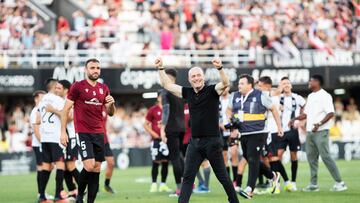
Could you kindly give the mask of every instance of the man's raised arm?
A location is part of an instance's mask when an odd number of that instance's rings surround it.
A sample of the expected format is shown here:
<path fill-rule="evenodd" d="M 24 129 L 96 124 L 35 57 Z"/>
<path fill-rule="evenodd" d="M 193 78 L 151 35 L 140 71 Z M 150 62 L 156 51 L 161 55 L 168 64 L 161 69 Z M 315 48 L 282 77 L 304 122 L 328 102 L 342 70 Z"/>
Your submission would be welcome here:
<path fill-rule="evenodd" d="M 182 98 L 182 86 L 180 86 L 176 84 L 174 84 L 168 76 L 165 71 L 165 68 L 163 67 L 163 63 L 161 58 L 157 58 L 155 61 L 155 65 L 159 71 L 160 81 L 162 87 L 163 85 L 164 89 L 165 89 L 173 94 L 178 97 Z"/>
<path fill-rule="evenodd" d="M 222 61 L 219 59 L 214 59 L 212 62 L 215 67 L 219 70 L 220 78 L 221 81 L 220 82 L 216 84 L 215 89 L 220 96 L 223 92 L 224 92 L 226 88 L 230 86 L 230 81 L 224 70 L 222 65 Z"/>

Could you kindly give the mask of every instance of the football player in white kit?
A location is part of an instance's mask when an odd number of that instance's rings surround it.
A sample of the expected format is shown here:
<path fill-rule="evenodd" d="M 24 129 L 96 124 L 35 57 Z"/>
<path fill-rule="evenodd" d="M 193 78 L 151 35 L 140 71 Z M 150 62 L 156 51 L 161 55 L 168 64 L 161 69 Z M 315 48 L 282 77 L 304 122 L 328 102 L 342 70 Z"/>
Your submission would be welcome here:
<path fill-rule="evenodd" d="M 63 155 L 64 148 L 59 144 L 60 142 L 61 126 L 60 117 L 56 114 L 47 110 L 47 106 L 50 104 L 56 111 L 60 111 L 64 108 L 65 101 L 64 99 L 56 95 L 56 90 L 57 80 L 51 79 L 46 80 L 46 86 L 48 93 L 44 95 L 42 99 L 39 104 L 40 116 L 38 113 L 37 119 L 40 119 L 40 125 L 41 143 L 43 159 L 43 163 L 42 182 L 40 192 L 39 202 L 47 202 L 45 195 L 45 191 L 47 183 L 48 182 L 52 167 L 52 163 L 55 163 L 56 169 L 56 184 L 55 195 L 54 202 L 69 202 L 66 198 L 61 197 L 60 193 L 62 189 L 62 185 L 64 177 L 64 171 L 65 167 L 64 158 L 64 153 Z"/>
<path fill-rule="evenodd" d="M 267 123 L 269 134 L 265 147 L 263 155 L 263 160 L 272 170 L 280 173 L 284 180 L 285 184 L 285 191 L 292 191 L 292 185 L 289 179 L 285 169 L 278 154 L 278 144 L 277 140 L 282 139 L 278 135 L 277 131 L 278 131 L 275 120 L 272 114 L 268 114 Z M 277 108 L 280 113 L 280 95 L 282 91 L 282 87 L 280 86 L 276 89 L 272 89 L 272 82 L 271 78 L 267 76 L 264 76 L 258 79 L 257 88 L 263 92 L 266 92 L 271 98 L 272 102 Z M 275 193 L 280 193 L 280 184 L 277 184 L 276 188 Z"/>
<path fill-rule="evenodd" d="M 73 177 L 78 184 L 79 173 L 75 166 L 75 162 L 78 158 L 78 147 L 73 118 L 73 111 L 70 111 L 68 118 L 67 131 L 69 142 L 66 148 L 65 155 L 65 164 L 64 179 L 69 191 L 68 195 L 70 199 L 76 200 L 77 191 L 76 186 L 73 181 Z M 71 84 L 68 80 L 59 80 L 56 86 L 56 91 L 57 95 L 61 97 L 65 100 L 69 90 L 70 90 Z M 55 113 L 60 117 L 60 112 L 56 111 L 56 110 L 52 108 L 48 110 Z M 50 106 L 48 104 L 48 109 Z"/>
<path fill-rule="evenodd" d="M 284 129 L 284 137 L 278 140 L 279 145 L 278 150 L 278 155 L 281 161 L 284 152 L 288 145 L 290 150 L 291 164 L 291 169 L 292 175 L 291 179 L 293 187 L 292 190 L 295 191 L 297 190 L 296 185 L 296 180 L 298 165 L 297 157 L 297 153 L 301 148 L 298 129 L 298 125 L 295 125 L 295 117 L 296 117 L 303 113 L 306 102 L 304 98 L 297 94 L 292 92 L 292 85 L 288 77 L 283 77 L 281 80 L 281 84 L 283 87 L 283 94 L 280 95 L 280 107 L 281 113 L 282 125 Z"/>
<path fill-rule="evenodd" d="M 33 97 L 35 104 L 35 105 L 30 114 L 30 121 L 32 133 L 32 147 L 35 155 L 37 170 L 37 178 L 38 194 L 40 194 L 40 189 L 42 173 L 42 162 L 41 145 L 40 141 L 41 139 L 40 132 L 39 128 L 40 120 L 37 120 L 37 114 L 39 114 L 38 106 L 41 99 L 46 93 L 45 91 L 40 90 L 33 92 Z"/>

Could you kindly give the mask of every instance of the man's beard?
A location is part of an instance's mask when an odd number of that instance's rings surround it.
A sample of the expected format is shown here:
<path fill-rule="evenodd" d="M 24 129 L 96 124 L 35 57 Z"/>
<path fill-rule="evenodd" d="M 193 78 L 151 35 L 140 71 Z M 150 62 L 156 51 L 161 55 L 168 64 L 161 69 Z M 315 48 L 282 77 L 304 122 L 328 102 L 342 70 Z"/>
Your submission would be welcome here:
<path fill-rule="evenodd" d="M 93 77 L 92 75 L 88 75 L 88 78 L 93 81 L 98 81 L 96 80 L 100 77 L 99 76 Z"/>

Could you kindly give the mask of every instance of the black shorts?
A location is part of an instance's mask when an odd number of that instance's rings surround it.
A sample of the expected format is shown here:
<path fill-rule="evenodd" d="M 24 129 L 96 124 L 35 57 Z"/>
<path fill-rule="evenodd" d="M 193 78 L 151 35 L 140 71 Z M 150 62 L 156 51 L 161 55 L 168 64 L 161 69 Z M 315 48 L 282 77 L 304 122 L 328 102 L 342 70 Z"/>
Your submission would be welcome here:
<path fill-rule="evenodd" d="M 104 134 L 84 133 L 78 133 L 79 141 L 79 152 L 81 156 L 82 160 L 93 159 L 97 162 L 101 162 L 105 160 L 105 149 L 104 138 Z"/>
<path fill-rule="evenodd" d="M 154 161 L 158 161 L 167 160 L 168 158 L 169 153 L 169 149 L 168 149 L 166 144 L 164 143 L 160 144 L 161 142 L 161 140 L 160 139 L 156 139 L 151 142 L 151 148 L 150 146 L 152 160 Z"/>
<path fill-rule="evenodd" d="M 68 144 L 66 148 L 65 157 L 65 161 L 76 161 L 78 158 L 78 152 L 79 152 L 77 143 L 77 139 L 75 138 L 69 138 L 69 140 Z"/>
<path fill-rule="evenodd" d="M 35 155 L 36 165 L 42 165 L 43 160 L 42 156 L 42 152 L 40 151 L 40 147 L 32 147 Z"/>
<path fill-rule="evenodd" d="M 113 153 L 110 147 L 110 144 L 109 143 L 105 143 L 105 157 L 113 157 Z"/>
<path fill-rule="evenodd" d="M 226 137 L 222 136 L 222 147 L 223 151 L 228 151 L 229 145 L 229 138 L 230 140 L 229 136 Z"/>
<path fill-rule="evenodd" d="M 52 163 L 60 161 L 64 161 L 64 153 L 65 149 L 61 148 L 59 144 L 57 143 L 49 143 L 46 142 L 42 143 L 42 153 L 43 162 L 48 163 Z"/>
<path fill-rule="evenodd" d="M 290 152 L 291 151 L 299 151 L 301 150 L 301 146 L 299 136 L 298 130 L 296 129 L 292 129 L 289 131 L 285 132 L 283 137 L 282 138 L 278 137 L 277 144 L 278 149 L 282 149 L 286 150 L 287 145 L 289 145 Z"/>
<path fill-rule="evenodd" d="M 277 145 L 275 140 L 276 138 L 274 137 L 278 136 L 277 133 L 272 133 L 271 136 L 271 141 L 269 144 L 267 140 L 266 139 L 266 143 L 264 147 L 263 146 L 263 151 L 262 156 L 265 157 L 269 157 L 278 156 L 277 149 Z"/>

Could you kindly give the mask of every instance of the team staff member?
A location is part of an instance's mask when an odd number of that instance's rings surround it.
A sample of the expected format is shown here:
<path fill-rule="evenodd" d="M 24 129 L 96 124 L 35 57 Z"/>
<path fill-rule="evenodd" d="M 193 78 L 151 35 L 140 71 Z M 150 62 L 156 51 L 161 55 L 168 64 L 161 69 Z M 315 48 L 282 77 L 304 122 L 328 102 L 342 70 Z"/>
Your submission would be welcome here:
<path fill-rule="evenodd" d="M 88 198 L 87 202 L 91 203 L 95 201 L 97 192 L 99 187 L 99 178 L 101 162 L 105 160 L 104 141 L 104 129 L 102 112 L 104 107 L 109 116 L 113 116 L 115 109 L 114 100 L 110 93 L 107 85 L 97 82 L 100 75 L 100 62 L 96 59 L 88 59 L 85 64 L 85 71 L 87 78 L 84 80 L 76 82 L 72 85 L 67 98 L 61 118 L 61 143 L 66 146 L 68 143 L 68 137 L 66 133 L 67 119 L 70 110 L 74 105 L 74 121 L 76 133 L 78 134 L 80 146 L 80 150 L 79 151 L 82 158 L 84 167 L 80 174 L 77 201 L 77 203 L 82 203 L 85 189 L 88 185 Z"/>
<path fill-rule="evenodd" d="M 227 194 L 229 203 L 239 203 L 238 198 L 228 174 L 226 170 L 222 153 L 221 139 L 219 133 L 219 127 L 218 123 L 219 119 L 219 95 L 221 95 L 229 85 L 230 82 L 223 69 L 221 61 L 218 59 L 213 60 L 213 65 L 219 70 L 221 81 L 215 85 L 205 85 L 204 73 L 201 68 L 197 67 L 191 68 L 188 73 L 188 77 L 191 87 L 183 87 L 173 83 L 169 78 L 166 73 L 162 63 L 162 59 L 159 58 L 154 62 L 159 71 L 160 79 L 162 86 L 171 93 L 180 98 L 184 98 L 187 102 L 189 106 L 191 125 L 191 130 L 192 136 L 187 151 L 182 187 L 180 196 L 178 200 L 179 203 L 185 203 L 189 202 L 195 177 L 203 160 L 208 159 L 217 177 Z"/>
<path fill-rule="evenodd" d="M 232 110 L 234 116 L 238 118 L 241 123 L 240 128 L 232 130 L 232 136 L 237 136 L 240 131 L 241 136 L 240 140 L 243 153 L 243 156 L 249 165 L 249 172 L 247 186 L 244 191 L 240 190 L 240 195 L 250 199 L 252 197 L 258 175 L 260 169 L 267 178 L 272 179 L 275 184 L 273 184 L 273 193 L 275 190 L 276 183 L 279 177 L 276 173 L 274 173 L 262 163 L 260 161 L 261 150 L 265 145 L 268 134 L 266 127 L 266 115 L 268 110 L 272 112 L 278 129 L 278 134 L 282 137 L 283 132 L 279 115 L 275 105 L 273 105 L 270 96 L 260 91 L 261 90 L 254 89 L 254 78 L 251 76 L 246 74 L 239 77 L 239 86 L 238 84 L 239 91 L 234 93 L 233 99 L 229 104 L 228 108 Z"/>
<path fill-rule="evenodd" d="M 311 175 L 310 184 L 302 191 L 308 192 L 315 191 L 319 191 L 319 188 L 317 184 L 318 170 L 318 160 L 320 155 L 328 170 L 336 182 L 331 190 L 334 191 L 343 191 L 348 189 L 344 182 L 343 182 L 335 162 L 330 155 L 329 146 L 329 130 L 332 124 L 331 120 L 334 116 L 334 109 L 333 100 L 330 94 L 325 91 L 322 87 L 323 83 L 323 78 L 319 75 L 313 75 L 310 80 L 309 87 L 313 92 L 309 95 L 305 106 L 304 113 L 294 119 L 295 120 L 301 120 L 306 119 L 306 128 L 307 134 L 305 147 Z"/>
<path fill-rule="evenodd" d="M 169 195 L 177 197 L 180 193 L 181 185 L 181 177 L 182 179 L 184 161 L 181 155 L 181 151 L 184 136 L 185 132 L 185 121 L 184 108 L 185 102 L 181 99 L 175 96 L 166 90 L 162 91 L 162 106 L 163 108 L 161 132 L 161 137 L 162 141 L 166 143 L 169 149 L 169 159 L 173 166 L 173 172 L 177 189 L 174 194 Z M 166 73 L 171 82 L 175 84 L 177 74 L 176 70 L 172 69 L 167 69 Z"/>

